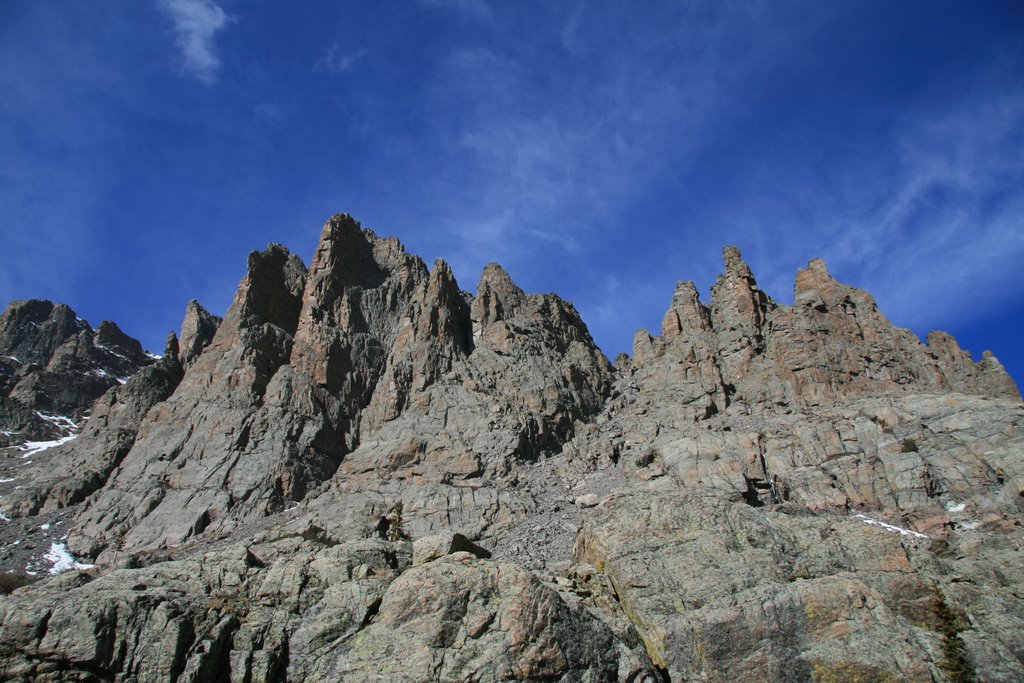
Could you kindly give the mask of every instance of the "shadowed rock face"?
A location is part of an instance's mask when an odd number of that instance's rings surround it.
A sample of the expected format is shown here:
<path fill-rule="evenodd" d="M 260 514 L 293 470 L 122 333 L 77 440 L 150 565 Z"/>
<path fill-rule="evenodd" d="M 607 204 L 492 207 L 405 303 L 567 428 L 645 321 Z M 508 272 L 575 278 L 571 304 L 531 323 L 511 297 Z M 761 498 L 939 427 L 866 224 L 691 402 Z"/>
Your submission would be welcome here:
<path fill-rule="evenodd" d="M 181 326 L 178 359 L 180 364 L 185 368 L 191 366 L 207 346 L 211 343 L 220 324 L 222 319 L 209 313 L 200 303 L 193 299 L 187 305 L 184 319 Z"/>
<path fill-rule="evenodd" d="M 553 295 L 527 294 L 496 263 L 486 266 L 472 295 L 462 290 L 444 260 L 430 268 L 393 238 L 380 238 L 345 214 L 328 220 L 309 268 L 278 244 L 249 256 L 249 268 L 223 321 L 191 302 L 163 357 L 100 397 L 80 438 L 38 454 L 38 463 L 19 467 L 19 488 L 0 492 L 0 508 L 21 525 L 61 510 L 73 517 L 67 545 L 100 566 L 47 579 L 0 599 L 0 674 L 11 680 L 363 680 L 723 681 L 728 680 L 1020 680 L 1024 675 L 1020 548 L 1024 546 L 1024 406 L 1013 382 L 990 354 L 977 363 L 945 333 L 931 333 L 927 345 L 885 320 L 870 295 L 835 281 L 819 259 L 797 274 L 793 306 L 777 305 L 761 289 L 736 248 L 725 248 L 723 270 L 706 305 L 691 282 L 679 283 L 657 337 L 638 331 L 632 356 L 610 366 L 572 305 Z M 0 318 L 1 348 L 52 363 L 70 343 L 83 347 L 72 313 L 42 302 L 20 302 Z M 107 323 L 88 339 L 93 347 L 126 348 L 132 344 Z"/>
<path fill-rule="evenodd" d="M 93 402 L 108 390 L 153 362 L 138 342 L 121 331 L 115 323 L 104 320 L 96 331 L 67 305 L 38 300 L 12 301 L 0 316 L 0 447 L 30 441 L 55 440 L 77 432 L 77 423 L 90 412 Z"/>
<path fill-rule="evenodd" d="M 6 508 L 20 516 L 35 515 L 41 512 L 48 512 L 81 502 L 90 494 L 101 488 L 132 447 L 142 420 L 153 406 L 168 398 L 177 387 L 183 374 L 178 359 L 177 337 L 170 333 L 163 358 L 137 372 L 122 386 L 113 387 L 94 403 L 91 416 L 79 435 L 72 441 L 55 447 L 37 455 L 32 477 L 4 496 Z"/>

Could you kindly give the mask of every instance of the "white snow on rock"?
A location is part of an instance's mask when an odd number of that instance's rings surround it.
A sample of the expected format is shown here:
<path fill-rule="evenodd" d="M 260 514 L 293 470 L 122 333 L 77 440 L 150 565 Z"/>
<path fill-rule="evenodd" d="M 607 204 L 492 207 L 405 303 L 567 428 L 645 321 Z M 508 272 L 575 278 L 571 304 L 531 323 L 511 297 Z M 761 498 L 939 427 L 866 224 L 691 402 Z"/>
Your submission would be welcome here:
<path fill-rule="evenodd" d="M 55 440 L 31 442 L 27 441 L 18 447 L 23 459 L 40 452 L 71 441 L 78 436 L 79 425 L 67 416 L 57 415 L 49 415 L 36 410 L 36 415 L 64 433 L 63 437 Z"/>
<path fill-rule="evenodd" d="M 59 439 L 50 441 L 28 442 L 23 443 L 19 448 L 22 458 L 27 458 L 33 455 L 51 448 L 64 444 L 77 438 L 78 434 L 72 434 Z"/>
<path fill-rule="evenodd" d="M 72 569 L 81 570 L 93 568 L 95 565 L 77 562 L 64 543 L 52 542 L 49 550 L 44 558 L 52 564 L 51 568 L 47 571 L 51 575 L 55 575 Z"/>
<path fill-rule="evenodd" d="M 160 354 L 155 354 L 148 351 L 144 351 L 144 354 L 150 358 L 154 360 L 158 360 L 162 359 L 163 356 Z"/>
<path fill-rule="evenodd" d="M 900 533 L 901 535 L 924 539 L 930 539 L 927 535 L 911 530 L 900 527 L 876 520 L 870 518 L 862 514 L 856 514 L 855 517 L 859 518 L 863 523 L 883 528 L 889 531 Z"/>
<path fill-rule="evenodd" d="M 957 503 L 954 501 L 946 501 L 945 508 L 947 512 L 955 513 L 964 511 L 966 504 L 964 503 Z"/>
<path fill-rule="evenodd" d="M 94 347 L 102 350 L 124 360 L 129 360 L 126 356 L 111 348 L 101 344 L 94 344 Z"/>
<path fill-rule="evenodd" d="M 17 358 L 13 356 L 1 356 L 4 358 L 11 360 L 20 364 L 22 364 L 22 362 Z"/>
<path fill-rule="evenodd" d="M 0 483 L 8 483 L 16 480 L 12 477 L 10 478 L 0 478 Z"/>
<path fill-rule="evenodd" d="M 58 415 L 50 415 L 37 411 L 36 410 L 36 415 L 40 418 L 48 422 L 57 428 L 67 432 L 78 431 L 79 427 L 72 419 L 66 416 Z"/>

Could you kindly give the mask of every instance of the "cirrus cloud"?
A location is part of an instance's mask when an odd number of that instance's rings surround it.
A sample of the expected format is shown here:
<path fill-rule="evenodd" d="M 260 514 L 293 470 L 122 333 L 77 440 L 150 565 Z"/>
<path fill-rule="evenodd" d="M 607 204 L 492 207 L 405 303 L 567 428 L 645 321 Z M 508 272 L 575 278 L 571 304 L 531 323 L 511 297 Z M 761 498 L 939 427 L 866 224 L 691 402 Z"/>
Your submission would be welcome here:
<path fill-rule="evenodd" d="M 215 50 L 214 40 L 216 33 L 228 23 L 230 17 L 212 0 L 161 0 L 160 7 L 173 19 L 176 36 L 176 43 L 181 53 L 183 67 L 190 73 L 203 83 L 210 84 L 216 81 L 221 62 Z"/>

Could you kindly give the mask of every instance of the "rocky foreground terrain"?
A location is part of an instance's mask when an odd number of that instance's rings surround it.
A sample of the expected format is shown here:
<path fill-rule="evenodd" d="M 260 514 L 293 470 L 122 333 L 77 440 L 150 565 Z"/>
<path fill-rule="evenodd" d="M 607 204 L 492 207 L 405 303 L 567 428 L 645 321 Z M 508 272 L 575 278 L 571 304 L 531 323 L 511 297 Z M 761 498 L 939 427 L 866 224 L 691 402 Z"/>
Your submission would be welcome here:
<path fill-rule="evenodd" d="M 0 317 L 0 533 L 6 595 L 0 596 L 0 679 L 21 681 L 923 681 L 1024 681 L 1024 404 L 1013 381 L 990 354 L 977 363 L 945 333 L 931 333 L 927 345 L 883 318 L 870 295 L 835 281 L 818 259 L 796 275 L 794 306 L 779 305 L 762 292 L 736 248 L 725 248 L 724 269 L 705 304 L 691 283 L 679 283 L 657 336 L 638 331 L 632 357 L 604 358 L 573 306 L 552 294 L 526 294 L 494 263 L 485 268 L 473 295 L 462 290 L 443 260 L 429 268 L 393 238 L 380 238 L 344 214 L 328 220 L 310 266 L 277 244 L 249 256 L 248 270 L 223 321 L 192 302 L 160 358 L 151 357 L 110 322 L 94 330 L 64 305 L 14 301 Z"/>

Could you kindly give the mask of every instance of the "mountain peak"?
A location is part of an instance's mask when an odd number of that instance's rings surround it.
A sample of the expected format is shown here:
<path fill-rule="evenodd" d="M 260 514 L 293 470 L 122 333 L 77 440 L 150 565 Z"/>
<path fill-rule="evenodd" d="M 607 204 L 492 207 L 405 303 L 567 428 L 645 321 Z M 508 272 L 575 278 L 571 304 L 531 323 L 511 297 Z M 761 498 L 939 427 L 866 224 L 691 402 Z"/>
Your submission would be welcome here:
<path fill-rule="evenodd" d="M 281 680 L 407 678 L 494 680 L 685 680 L 721 676 L 732 679 L 847 678 L 931 680 L 954 633 L 935 614 L 972 613 L 971 636 L 960 643 L 981 678 L 1024 677 L 1011 624 L 1024 619 L 1015 596 L 1013 540 L 1021 515 L 1024 406 L 1012 381 L 990 353 L 976 363 L 948 334 L 932 332 L 926 345 L 886 320 L 869 294 L 835 280 L 818 258 L 796 274 L 794 305 L 780 305 L 765 295 L 736 247 L 723 249 L 724 268 L 705 304 L 692 281 L 678 281 L 657 337 L 638 331 L 632 358 L 611 367 L 573 306 L 554 294 L 527 293 L 496 263 L 483 268 L 474 296 L 463 291 L 446 261 L 425 262 L 340 213 L 326 221 L 310 267 L 278 243 L 253 253 L 223 321 L 192 300 L 162 356 L 89 395 L 71 389 L 140 353 L 136 343 L 109 321 L 94 330 L 65 306 L 33 301 L 12 303 L 0 318 L 0 423 L 9 448 L 0 463 L 1 532 L 22 534 L 3 543 L 0 568 L 69 570 L 92 577 L 46 579 L 0 602 L 0 670 L 65 680 L 169 669 L 193 680 Z M 22 426 L 32 422 L 72 426 L 37 443 Z M 54 415 L 41 407 L 73 396 L 77 412 Z M 37 359 L 22 367 L 13 352 Z"/>

